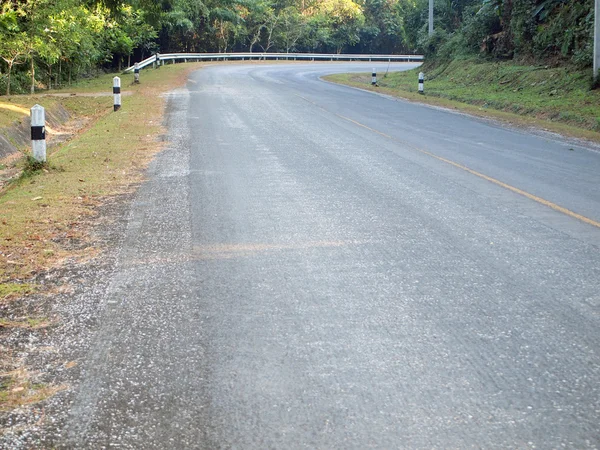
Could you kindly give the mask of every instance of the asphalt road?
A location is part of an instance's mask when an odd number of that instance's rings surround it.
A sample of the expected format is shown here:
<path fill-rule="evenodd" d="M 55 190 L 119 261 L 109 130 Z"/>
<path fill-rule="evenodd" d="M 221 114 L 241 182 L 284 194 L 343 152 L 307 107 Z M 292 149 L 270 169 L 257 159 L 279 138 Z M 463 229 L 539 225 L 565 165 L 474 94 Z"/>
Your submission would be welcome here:
<path fill-rule="evenodd" d="M 193 74 L 186 87 L 169 95 L 169 146 L 156 160 L 132 207 L 118 265 L 103 296 L 104 310 L 71 411 L 63 446 L 85 448 L 307 448 L 600 448 L 600 152 L 549 136 L 531 134 L 439 109 L 425 107 L 319 81 L 319 75 L 339 71 L 369 72 L 373 65 L 294 64 L 211 67 Z"/>

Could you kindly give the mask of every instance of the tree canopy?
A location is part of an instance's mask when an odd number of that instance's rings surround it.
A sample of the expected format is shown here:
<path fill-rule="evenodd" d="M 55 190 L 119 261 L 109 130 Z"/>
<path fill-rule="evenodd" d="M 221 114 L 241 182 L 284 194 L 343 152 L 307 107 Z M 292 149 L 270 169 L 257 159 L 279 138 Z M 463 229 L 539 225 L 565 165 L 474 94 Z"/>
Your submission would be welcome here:
<path fill-rule="evenodd" d="M 0 92 L 7 93 L 61 86 L 80 76 L 101 68 L 118 68 L 156 52 L 221 52 L 236 51 L 287 52 L 420 53 L 441 58 L 452 58 L 463 55 L 477 55 L 493 58 L 524 58 L 589 66 L 592 58 L 593 0 L 435 0 L 435 32 L 432 37 L 427 34 L 428 0 L 73 0 L 0 0 Z"/>
<path fill-rule="evenodd" d="M 592 66 L 594 6 L 594 0 L 436 0 L 435 15 L 435 34 L 431 37 L 426 36 L 423 29 L 419 31 L 412 27 L 408 40 L 411 44 L 421 48 L 426 54 L 434 54 L 439 58 L 453 58 L 459 56 L 477 54 L 488 58 L 515 59 L 552 64 L 570 64 L 582 67 Z M 415 0 L 419 5 L 408 14 L 407 21 L 414 23 L 424 23 L 419 11 L 426 10 L 427 0 Z"/>

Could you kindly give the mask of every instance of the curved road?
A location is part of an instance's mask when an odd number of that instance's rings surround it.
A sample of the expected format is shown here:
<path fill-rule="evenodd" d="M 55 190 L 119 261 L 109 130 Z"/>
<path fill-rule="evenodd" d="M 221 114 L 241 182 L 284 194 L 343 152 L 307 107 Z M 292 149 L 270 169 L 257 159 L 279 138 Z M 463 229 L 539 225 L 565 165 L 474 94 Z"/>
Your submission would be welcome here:
<path fill-rule="evenodd" d="M 71 412 L 65 447 L 294 449 L 299 448 L 600 448 L 600 152 L 556 138 L 530 134 L 443 110 L 416 105 L 318 80 L 321 74 L 346 71 L 369 72 L 373 65 L 347 64 L 221 65 L 193 73 L 186 87 L 169 95 L 169 146 L 155 161 L 133 204 L 118 265 L 103 296 L 104 311 Z M 410 66 L 393 64 L 393 71 Z"/>

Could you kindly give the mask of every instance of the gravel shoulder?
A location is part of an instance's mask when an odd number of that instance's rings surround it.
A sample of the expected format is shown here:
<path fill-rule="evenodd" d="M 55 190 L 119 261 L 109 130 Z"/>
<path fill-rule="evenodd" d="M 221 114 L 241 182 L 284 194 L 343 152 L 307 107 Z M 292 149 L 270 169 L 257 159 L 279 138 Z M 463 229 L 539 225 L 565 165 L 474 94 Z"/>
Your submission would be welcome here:
<path fill-rule="evenodd" d="M 114 270 L 118 249 L 123 238 L 127 223 L 127 215 L 133 195 L 129 194 L 114 198 L 99 208 L 98 219 L 87 224 L 93 231 L 88 245 L 90 249 L 100 246 L 104 249 L 102 253 L 82 263 L 78 261 L 68 261 L 61 267 L 39 275 L 34 281 L 44 286 L 45 293 L 24 297 L 2 305 L 2 316 L 7 317 L 47 317 L 47 325 L 36 329 L 0 327 L 1 351 L 11 358 L 3 358 L 2 372 L 27 371 L 30 383 L 52 386 L 57 389 L 56 394 L 44 401 L 19 407 L 11 411 L 0 411 L 0 448 L 53 448 L 56 442 L 61 440 L 69 406 L 73 399 L 74 388 L 81 374 L 81 365 L 89 345 L 90 338 L 97 326 L 102 314 L 101 293 L 105 291 Z"/>
<path fill-rule="evenodd" d="M 169 66 L 163 70 L 149 72 L 118 114 L 98 112 L 96 103 L 79 98 L 87 95 L 68 96 L 84 111 L 94 114 L 93 123 L 73 124 L 73 139 L 52 148 L 49 169 L 10 186 L 0 196 L 0 207 L 6 214 L 0 219 L 0 287 L 30 287 L 38 293 L 22 296 L 0 294 L 0 448 L 54 448 L 65 446 L 64 429 L 78 383 L 86 369 L 84 365 L 92 339 L 102 324 L 106 305 L 103 301 L 113 279 L 122 241 L 126 238 L 132 206 L 142 181 L 149 174 L 148 165 L 158 150 L 164 147 L 161 122 L 166 102 L 162 94 L 184 83 L 188 73 L 201 67 L 197 64 Z M 107 141 L 107 137 L 117 133 L 121 139 Z M 22 213 L 25 208 L 33 214 L 29 219 Z"/>

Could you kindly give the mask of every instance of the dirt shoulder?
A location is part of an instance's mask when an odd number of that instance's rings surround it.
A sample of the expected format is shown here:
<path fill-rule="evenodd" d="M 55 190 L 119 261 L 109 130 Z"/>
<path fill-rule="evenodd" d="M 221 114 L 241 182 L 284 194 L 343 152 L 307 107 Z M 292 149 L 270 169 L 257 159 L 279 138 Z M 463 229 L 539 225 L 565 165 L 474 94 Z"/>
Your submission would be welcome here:
<path fill-rule="evenodd" d="M 81 89 L 81 95 L 11 98 L 17 104 L 41 103 L 47 98 L 69 111 L 71 118 L 60 131 L 67 137 L 49 150 L 48 167 L 18 175 L 26 165 L 19 156 L 2 162 L 0 169 L 13 171 L 13 179 L 0 193 L 0 446 L 32 448 L 44 447 L 42 430 L 46 419 L 46 408 L 55 393 L 68 389 L 70 380 L 77 375 L 78 361 L 59 351 L 65 339 L 83 339 L 87 329 L 95 319 L 68 302 L 73 296 L 95 289 L 104 282 L 102 274 L 109 270 L 124 226 L 130 198 L 143 180 L 146 167 L 162 146 L 163 121 L 165 102 L 162 94 L 184 84 L 189 72 L 201 68 L 202 64 L 179 64 L 142 72 L 142 84 L 129 86 L 124 76 L 122 85 L 132 93 L 124 98 L 121 110 L 113 113 L 112 96 L 94 96 L 91 92 L 106 85 L 111 86 L 112 74 L 90 82 Z M 69 312 L 59 315 L 57 309 Z"/>

